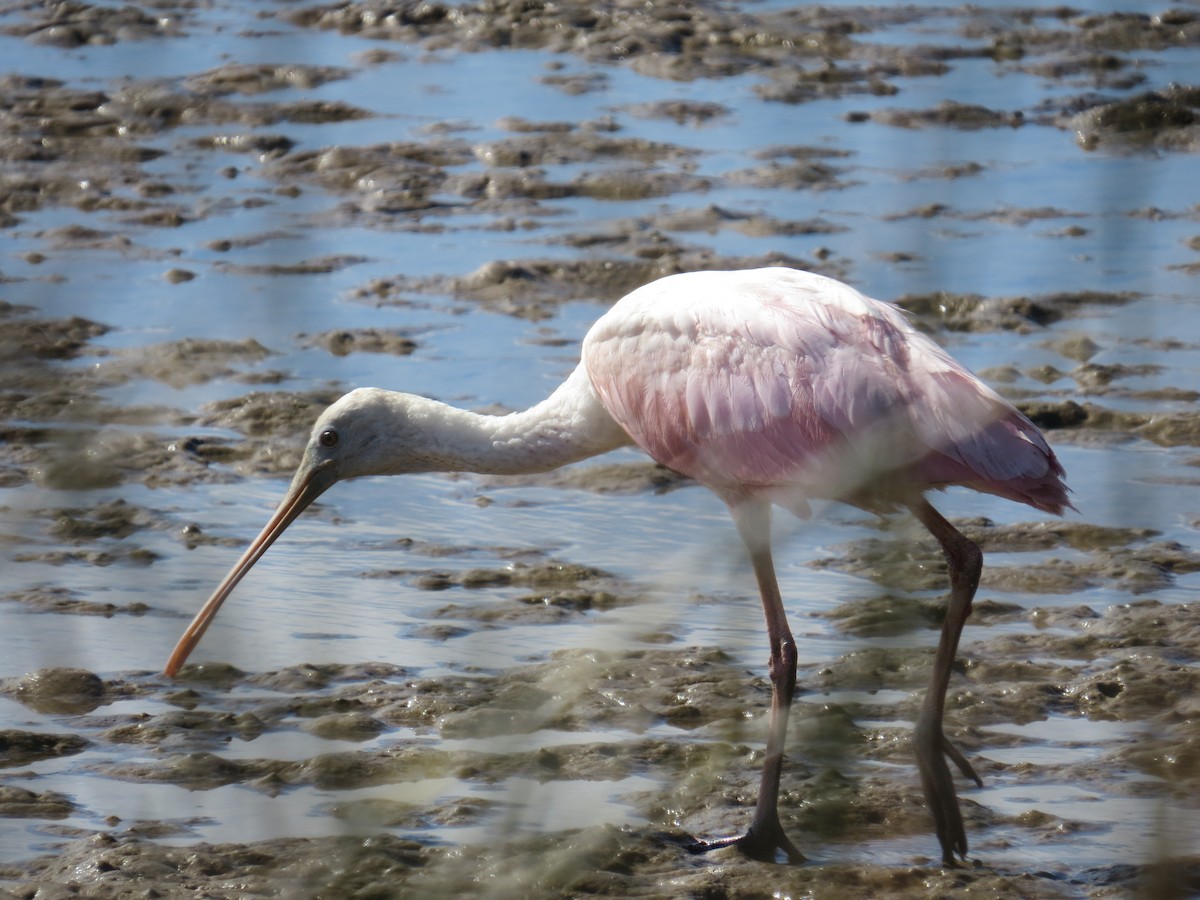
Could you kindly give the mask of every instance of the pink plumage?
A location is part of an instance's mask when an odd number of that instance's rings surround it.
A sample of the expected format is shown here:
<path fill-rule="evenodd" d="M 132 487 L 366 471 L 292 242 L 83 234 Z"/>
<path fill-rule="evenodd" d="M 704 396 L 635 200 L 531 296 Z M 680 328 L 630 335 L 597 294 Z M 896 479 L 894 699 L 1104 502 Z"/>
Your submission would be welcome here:
<path fill-rule="evenodd" d="M 930 339 L 914 329 L 900 309 L 868 298 L 836 280 L 783 267 L 742 272 L 703 272 L 673 276 L 640 288 L 618 302 L 590 331 L 583 345 L 583 362 L 604 407 L 638 445 L 659 462 L 705 484 L 729 501 L 748 493 L 773 500 L 804 516 L 808 498 L 838 499 L 876 510 L 890 509 L 914 492 L 960 484 L 1058 514 L 1069 505 L 1061 466 L 1035 425 Z"/>

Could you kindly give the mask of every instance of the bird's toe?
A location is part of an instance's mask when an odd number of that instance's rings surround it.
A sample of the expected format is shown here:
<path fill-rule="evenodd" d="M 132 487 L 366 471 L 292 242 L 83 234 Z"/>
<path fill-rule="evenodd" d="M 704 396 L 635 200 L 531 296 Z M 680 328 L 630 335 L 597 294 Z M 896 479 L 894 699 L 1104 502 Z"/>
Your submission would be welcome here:
<path fill-rule="evenodd" d="M 982 786 L 981 780 L 965 757 L 947 741 L 939 728 L 933 731 L 933 740 L 918 741 L 917 750 L 918 767 L 927 804 L 934 819 L 936 835 L 942 850 L 944 863 L 948 866 L 956 866 L 959 859 L 967 859 L 968 841 L 952 774 L 947 764 L 947 759 L 952 760 L 964 775 Z M 929 735 L 931 731 L 923 730 L 924 735 Z"/>
<path fill-rule="evenodd" d="M 783 861 L 790 865 L 797 865 L 807 861 L 777 823 L 774 827 L 751 827 L 746 834 L 721 838 L 708 841 L 692 838 L 682 843 L 683 848 L 695 855 L 735 845 L 747 857 L 756 861 L 777 863 Z"/>
<path fill-rule="evenodd" d="M 965 757 L 943 734 L 941 740 L 941 751 L 955 763 L 964 776 L 974 781 L 978 787 L 983 787 L 983 782 L 971 764 Z"/>

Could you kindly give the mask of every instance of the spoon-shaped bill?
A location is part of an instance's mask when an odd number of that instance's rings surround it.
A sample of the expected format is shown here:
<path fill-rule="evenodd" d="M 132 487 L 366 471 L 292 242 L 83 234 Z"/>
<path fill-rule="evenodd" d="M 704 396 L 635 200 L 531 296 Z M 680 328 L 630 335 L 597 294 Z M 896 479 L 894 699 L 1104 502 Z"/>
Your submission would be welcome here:
<path fill-rule="evenodd" d="M 283 500 L 266 525 L 235 564 L 191 622 L 177 643 L 164 670 L 166 675 L 174 676 L 183 665 L 202 637 L 225 600 L 240 581 L 272 544 L 301 513 L 335 481 L 323 464 L 311 465 L 306 464 L 298 470 Z"/>

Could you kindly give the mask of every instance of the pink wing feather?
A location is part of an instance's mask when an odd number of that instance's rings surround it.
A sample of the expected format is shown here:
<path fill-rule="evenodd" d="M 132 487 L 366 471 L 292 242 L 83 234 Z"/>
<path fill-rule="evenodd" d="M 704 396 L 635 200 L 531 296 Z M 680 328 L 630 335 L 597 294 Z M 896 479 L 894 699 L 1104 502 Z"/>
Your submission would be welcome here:
<path fill-rule="evenodd" d="M 748 272 L 709 272 L 672 276 L 632 292 L 596 323 L 584 342 L 583 361 L 603 405 L 634 441 L 660 463 L 697 479 L 731 501 L 748 492 L 766 497 L 804 516 L 808 497 L 841 499 L 871 508 L 885 508 L 911 491 L 960 484 L 1058 513 L 1068 504 L 1061 466 L 1035 426 L 932 341 L 912 328 L 898 308 L 877 302 L 832 279 L 788 269 L 765 269 Z"/>

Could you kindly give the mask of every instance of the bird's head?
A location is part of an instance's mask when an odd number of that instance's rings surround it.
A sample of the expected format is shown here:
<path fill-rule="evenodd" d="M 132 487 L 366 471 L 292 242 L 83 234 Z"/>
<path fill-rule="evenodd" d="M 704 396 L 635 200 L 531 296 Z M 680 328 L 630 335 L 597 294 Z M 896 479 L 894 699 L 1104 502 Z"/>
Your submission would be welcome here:
<path fill-rule="evenodd" d="M 430 410 L 441 405 L 422 397 L 374 388 L 359 388 L 343 396 L 321 414 L 314 425 L 293 483 L 310 476 L 325 489 L 339 480 L 371 475 L 391 475 L 430 471 L 443 468 L 429 444 L 431 440 L 427 423 Z"/>
<path fill-rule="evenodd" d="M 351 391 L 329 407 L 317 419 L 297 470 L 284 497 L 271 518 L 198 613 L 177 644 L 164 671 L 169 675 L 175 674 L 202 637 L 220 607 L 237 584 L 280 535 L 316 499 L 340 480 L 368 475 L 397 474 L 433 469 L 429 455 L 413 449 L 419 443 L 420 425 L 411 419 L 420 419 L 422 404 L 430 404 L 422 398 L 367 388 Z"/>

